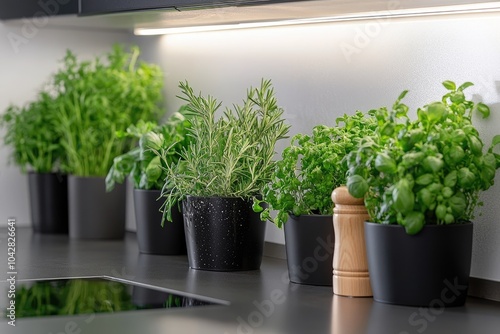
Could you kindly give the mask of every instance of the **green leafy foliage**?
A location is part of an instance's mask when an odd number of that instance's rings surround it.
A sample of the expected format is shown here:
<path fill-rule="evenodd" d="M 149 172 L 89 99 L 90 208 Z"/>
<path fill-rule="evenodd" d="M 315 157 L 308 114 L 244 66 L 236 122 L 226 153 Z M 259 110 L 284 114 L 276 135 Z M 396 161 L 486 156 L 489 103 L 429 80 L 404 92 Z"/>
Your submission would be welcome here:
<path fill-rule="evenodd" d="M 12 148 L 11 160 L 17 165 L 20 166 L 23 172 L 30 170 L 39 173 L 47 173 L 57 171 L 59 167 L 60 160 L 64 153 L 60 141 L 60 134 L 54 130 L 55 125 L 57 121 L 57 109 L 54 108 L 54 99 L 48 94 L 43 92 L 38 95 L 36 100 L 23 107 L 10 106 L 0 118 L 0 124 L 6 128 L 6 132 L 4 138 L 4 143 Z"/>
<path fill-rule="evenodd" d="M 64 281 L 56 282 L 36 282 L 31 287 L 24 286 L 20 286 L 16 292 L 16 315 L 18 318 L 53 315 L 71 315 L 121 311 L 138 309 L 131 303 L 131 296 L 121 284 L 116 282 L 97 282 L 82 280 L 75 280 L 68 282 Z"/>
<path fill-rule="evenodd" d="M 334 127 L 319 125 L 313 128 L 312 135 L 298 134 L 293 137 L 289 146 L 283 150 L 281 160 L 277 162 L 270 181 L 264 188 L 264 196 L 262 200 L 255 200 L 254 210 L 261 213 L 261 218 L 270 220 L 280 227 L 287 221 L 289 214 L 297 216 L 307 214 L 316 214 L 329 215 L 333 214 L 333 205 L 330 197 L 333 189 L 346 183 L 347 164 L 344 158 L 351 151 L 356 148 L 361 139 L 374 133 L 376 123 L 374 118 L 367 117 L 361 112 L 351 116 L 345 115 L 337 120 Z M 259 203 L 266 202 L 269 206 L 264 209 Z M 272 210 L 278 210 L 276 217 L 271 216 Z"/>
<path fill-rule="evenodd" d="M 135 310 L 157 308 L 155 304 L 142 304 L 138 305 L 133 302 L 131 289 L 122 283 L 110 281 L 104 281 L 81 279 L 74 279 L 70 280 L 50 281 L 36 282 L 30 285 L 24 284 L 19 284 L 15 293 L 16 309 L 16 318 L 34 317 L 58 315 L 74 315 Z M 165 296 L 162 308 L 171 308 L 182 307 L 189 304 L 194 299 L 187 297 L 183 297 L 170 294 Z"/>
<path fill-rule="evenodd" d="M 80 176 L 105 176 L 110 168 L 115 157 L 128 151 L 134 143 L 129 137 L 120 137 L 116 134 L 125 131 L 130 124 L 136 124 L 139 120 L 152 121 L 159 117 L 160 111 L 158 104 L 161 99 L 161 89 L 163 84 L 162 73 L 158 66 L 137 61 L 140 53 L 139 48 L 133 47 L 129 53 L 119 46 L 115 46 L 113 50 L 107 54 L 107 60 L 103 61 L 99 58 L 89 61 L 79 61 L 71 51 L 67 52 L 62 69 L 54 75 L 53 88 L 57 95 L 56 108 L 60 111 L 56 127 L 62 138 L 61 143 L 65 150 L 66 158 L 63 162 L 63 169 L 69 173 Z"/>
<path fill-rule="evenodd" d="M 145 122 L 141 120 L 135 125 L 130 126 L 125 133 L 119 134 L 119 137 L 128 136 L 139 139 L 138 145 L 126 153 L 114 158 L 113 164 L 108 173 L 106 179 L 106 187 L 108 191 L 112 190 L 116 183 L 123 183 L 126 177 L 130 175 L 133 180 L 135 189 L 150 189 L 161 190 L 165 182 L 166 172 L 166 166 L 179 161 L 181 151 L 188 146 L 190 139 L 187 135 L 191 124 L 189 120 L 186 116 L 186 110 L 183 106 L 179 111 L 170 116 L 164 124 L 159 126 L 151 122 Z M 160 150 L 166 158 L 160 159 Z"/>
<path fill-rule="evenodd" d="M 405 227 L 407 234 L 417 234 L 425 224 L 448 224 L 461 223 L 473 219 L 475 209 L 479 204 L 479 193 L 493 185 L 496 170 L 500 165 L 500 155 L 493 152 L 493 148 L 500 142 L 500 137 L 495 136 L 487 151 L 483 151 L 483 143 L 476 128 L 472 124 L 473 111 L 477 112 L 483 117 L 489 117 L 490 109 L 483 103 L 475 103 L 466 99 L 462 91 L 473 83 L 467 82 L 457 88 L 454 82 L 446 81 L 442 85 L 449 90 L 440 101 L 431 103 L 417 110 L 418 119 L 411 121 L 407 115 L 408 107 L 400 101 L 406 94 L 405 90 L 390 110 L 384 107 L 370 112 L 377 120 L 376 134 L 361 141 L 357 150 L 351 152 L 347 158 L 349 169 L 348 189 L 352 195 L 359 198 L 365 197 L 365 202 L 373 222 L 385 224 L 399 224 Z M 384 131 L 390 127 L 391 131 Z"/>
<path fill-rule="evenodd" d="M 260 88 L 250 88 L 242 105 L 234 105 L 232 110 L 227 107 L 221 118 L 217 118 L 216 113 L 222 104 L 210 96 L 196 95 L 187 82 L 179 83 L 183 94 L 180 98 L 187 102 L 187 110 L 191 115 L 192 126 L 189 131 L 192 141 L 182 153 L 177 163 L 167 164 L 167 178 L 161 194 L 166 197 L 164 212 L 167 219 L 171 220 L 170 209 L 187 195 L 200 196 L 215 196 L 248 198 L 261 196 L 263 188 L 271 179 L 275 163 L 274 159 L 276 142 L 287 135 L 289 128 L 282 117 L 283 111 L 278 106 L 270 80 L 262 80 Z M 159 153 L 162 160 L 169 160 L 168 152 L 160 149 Z"/>

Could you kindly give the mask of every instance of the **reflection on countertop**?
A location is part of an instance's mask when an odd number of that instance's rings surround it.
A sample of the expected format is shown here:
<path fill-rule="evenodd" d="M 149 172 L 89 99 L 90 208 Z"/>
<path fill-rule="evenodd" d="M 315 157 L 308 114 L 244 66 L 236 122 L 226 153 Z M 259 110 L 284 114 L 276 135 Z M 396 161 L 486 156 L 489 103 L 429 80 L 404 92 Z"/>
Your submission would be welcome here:
<path fill-rule="evenodd" d="M 113 313 L 136 310 L 163 309 L 169 309 L 174 308 L 213 305 L 214 303 L 171 293 L 146 286 L 135 285 L 122 281 L 100 278 L 71 278 L 69 279 L 50 279 L 17 281 L 15 294 L 16 318 L 78 315 L 82 314 Z"/>

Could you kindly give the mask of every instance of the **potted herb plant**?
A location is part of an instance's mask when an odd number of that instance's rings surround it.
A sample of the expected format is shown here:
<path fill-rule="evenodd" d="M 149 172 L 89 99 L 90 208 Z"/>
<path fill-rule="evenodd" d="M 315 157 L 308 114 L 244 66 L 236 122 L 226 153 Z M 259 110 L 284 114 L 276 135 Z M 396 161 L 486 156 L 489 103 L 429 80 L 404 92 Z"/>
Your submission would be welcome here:
<path fill-rule="evenodd" d="M 23 172 L 28 172 L 29 196 L 32 225 L 35 232 L 55 234 L 68 232 L 67 176 L 60 172 L 60 163 L 63 156 L 63 151 L 60 141 L 60 134 L 53 130 L 58 111 L 54 108 L 54 98 L 42 91 L 34 101 L 23 107 L 11 106 L 0 119 L 0 125 L 7 127 L 4 139 L 6 145 L 12 148 L 11 158 L 16 165 L 20 166 Z"/>
<path fill-rule="evenodd" d="M 254 207 L 257 211 L 262 210 L 260 218 L 272 221 L 280 228 L 284 225 L 287 260 L 290 280 L 295 283 L 319 285 L 332 285 L 332 265 L 334 248 L 333 205 L 330 196 L 334 189 L 346 183 L 347 165 L 343 157 L 354 149 L 362 138 L 373 133 L 375 120 L 358 111 L 352 116 L 345 115 L 337 119 L 334 127 L 319 125 L 313 128 L 312 135 L 298 134 L 293 137 L 290 145 L 283 150 L 282 159 L 278 161 L 269 183 L 265 185 L 263 199 L 256 202 Z M 261 201 L 268 204 L 266 210 L 260 207 Z M 272 217 L 272 209 L 277 211 L 276 217 Z M 316 262 L 311 264 L 312 258 Z"/>
<path fill-rule="evenodd" d="M 172 214 L 173 222 L 162 227 L 162 218 L 161 207 L 163 202 L 158 200 L 161 196 L 161 190 L 165 182 L 166 172 L 166 164 L 171 164 L 179 159 L 181 150 L 190 142 L 186 132 L 190 123 L 183 113 L 183 108 L 174 114 L 162 125 L 157 127 L 155 123 L 139 121 L 137 125 L 129 127 L 125 135 L 139 138 L 138 146 L 126 153 L 115 158 L 106 178 L 106 186 L 108 191 L 112 190 L 116 183 L 123 183 L 127 176 L 131 175 L 134 185 L 133 192 L 138 244 L 141 253 L 168 255 L 186 254 L 186 250 L 183 219 L 181 213 L 176 206 L 171 209 L 175 210 Z M 160 149 L 165 155 L 165 159 L 161 160 L 159 154 Z"/>
<path fill-rule="evenodd" d="M 440 101 L 431 103 L 417 110 L 417 120 L 409 120 L 408 107 L 401 102 L 407 91 L 402 93 L 391 109 L 381 108 L 371 112 L 378 122 L 375 136 L 363 140 L 356 151 L 351 152 L 347 160 L 350 168 L 347 186 L 352 196 L 364 199 L 372 222 L 365 223 L 366 244 L 371 283 L 375 300 L 395 304 L 441 307 L 463 305 L 466 297 L 471 261 L 474 210 L 480 204 L 479 193 L 492 185 L 496 170 L 500 165 L 500 156 L 493 152 L 493 147 L 500 142 L 500 136 L 495 136 L 491 145 L 485 153 L 482 140 L 472 122 L 473 112 L 478 111 L 485 119 L 490 114 L 489 108 L 484 103 L 475 103 L 466 99 L 463 90 L 473 84 L 468 82 L 458 87 L 452 81 L 446 81 L 442 84 L 449 90 Z"/>
<path fill-rule="evenodd" d="M 53 89 L 57 95 L 58 121 L 56 128 L 62 134 L 61 143 L 64 148 L 66 157 L 63 167 L 70 174 L 68 182 L 69 210 L 69 233 L 71 238 L 94 239 L 114 239 L 123 237 L 125 228 L 125 185 L 117 185 L 112 192 L 107 193 L 105 187 L 105 177 L 112 164 L 115 157 L 126 152 L 135 144 L 131 138 L 117 136 L 117 132 L 124 131 L 131 124 L 135 124 L 141 119 L 145 121 L 156 120 L 161 112 L 158 103 L 161 99 L 162 77 L 160 69 L 155 65 L 138 62 L 139 50 L 136 46 L 129 53 L 119 46 L 115 46 L 104 61 L 99 58 L 88 61 L 79 61 L 73 53 L 68 50 L 62 69 L 54 75 Z"/>
<path fill-rule="evenodd" d="M 166 197 L 164 211 L 166 218 L 171 221 L 171 209 L 182 201 L 189 266 L 196 269 L 223 271 L 259 269 L 261 263 L 266 223 L 260 220 L 259 215 L 252 210 L 252 197 L 261 197 L 263 188 L 270 180 L 274 165 L 275 143 L 285 137 L 289 128 L 282 117 L 283 111 L 278 106 L 270 80 L 263 80 L 259 88 L 250 88 L 242 105 L 234 105 L 233 109 L 227 108 L 222 116 L 217 119 L 216 114 L 221 105 L 216 99 L 195 94 L 187 82 L 181 83 L 182 97 L 186 102 L 192 125 L 188 132 L 193 141 L 182 152 L 178 162 L 167 166 L 167 177 L 162 193 Z M 163 153 L 161 159 L 167 159 Z"/>

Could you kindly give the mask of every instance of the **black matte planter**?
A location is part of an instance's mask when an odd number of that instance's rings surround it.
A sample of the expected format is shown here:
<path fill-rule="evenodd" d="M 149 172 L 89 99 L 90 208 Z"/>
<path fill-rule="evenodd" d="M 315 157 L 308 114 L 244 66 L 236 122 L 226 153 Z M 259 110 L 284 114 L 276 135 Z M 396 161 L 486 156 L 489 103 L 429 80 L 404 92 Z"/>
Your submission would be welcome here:
<path fill-rule="evenodd" d="M 266 223 L 260 220 L 259 215 L 252 210 L 252 200 L 243 200 L 239 198 L 207 197 L 198 197 L 188 196 L 183 202 L 183 210 L 189 266 L 194 269 L 221 271 L 256 270 L 260 268 L 262 257 Z"/>
<path fill-rule="evenodd" d="M 117 184 L 112 192 L 106 192 L 105 183 L 105 179 L 100 177 L 80 177 L 69 175 L 68 180 L 69 222 L 69 234 L 71 238 L 82 239 L 120 239 L 124 237 L 125 229 L 125 185 L 121 184 Z"/>
<path fill-rule="evenodd" d="M 132 296 L 131 300 L 134 305 L 143 308 L 163 308 L 165 304 L 168 300 L 170 295 L 169 293 L 157 290 L 147 287 L 143 287 L 134 285 L 132 289 Z"/>
<path fill-rule="evenodd" d="M 161 226 L 162 214 L 160 210 L 164 200 L 158 200 L 161 194 L 161 190 L 148 190 L 134 189 L 134 203 L 139 251 L 143 253 L 163 255 L 177 255 L 186 254 L 186 246 L 185 239 L 183 218 L 176 205 L 173 209 L 172 215 L 173 221 L 171 222 L 166 221 L 163 227 Z"/>
<path fill-rule="evenodd" d="M 335 237 L 334 239 L 333 217 L 330 215 L 312 215 L 292 216 L 292 214 L 284 225 L 285 235 L 285 243 L 289 276 L 290 281 L 294 283 L 315 285 L 332 286 L 332 268 Z"/>
<path fill-rule="evenodd" d="M 28 175 L 29 190 L 32 226 L 35 232 L 46 234 L 68 234 L 68 210 L 67 187 L 67 176 L 55 173 L 36 173 L 30 172 Z"/>
<path fill-rule="evenodd" d="M 463 305 L 466 300 L 471 264 L 473 224 L 433 225 L 426 225 L 421 232 L 413 236 L 407 235 L 403 227 L 396 225 L 384 225 L 365 222 L 365 233 L 370 279 L 373 295 L 376 301 L 392 304 L 438 308 Z"/>

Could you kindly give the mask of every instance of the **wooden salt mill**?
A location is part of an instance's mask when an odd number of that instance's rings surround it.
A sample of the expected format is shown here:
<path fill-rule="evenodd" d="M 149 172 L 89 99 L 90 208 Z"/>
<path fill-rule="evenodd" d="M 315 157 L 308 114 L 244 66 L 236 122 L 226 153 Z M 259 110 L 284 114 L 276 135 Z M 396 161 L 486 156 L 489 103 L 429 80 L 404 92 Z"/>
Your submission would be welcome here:
<path fill-rule="evenodd" d="M 335 189 L 332 194 L 332 199 L 335 204 L 333 219 L 335 239 L 335 245 L 333 261 L 333 292 L 338 295 L 356 297 L 367 297 L 372 296 L 372 290 L 370 285 L 364 233 L 364 223 L 369 217 L 363 199 L 358 199 L 351 196 L 348 191 L 347 187 L 343 186 Z"/>

